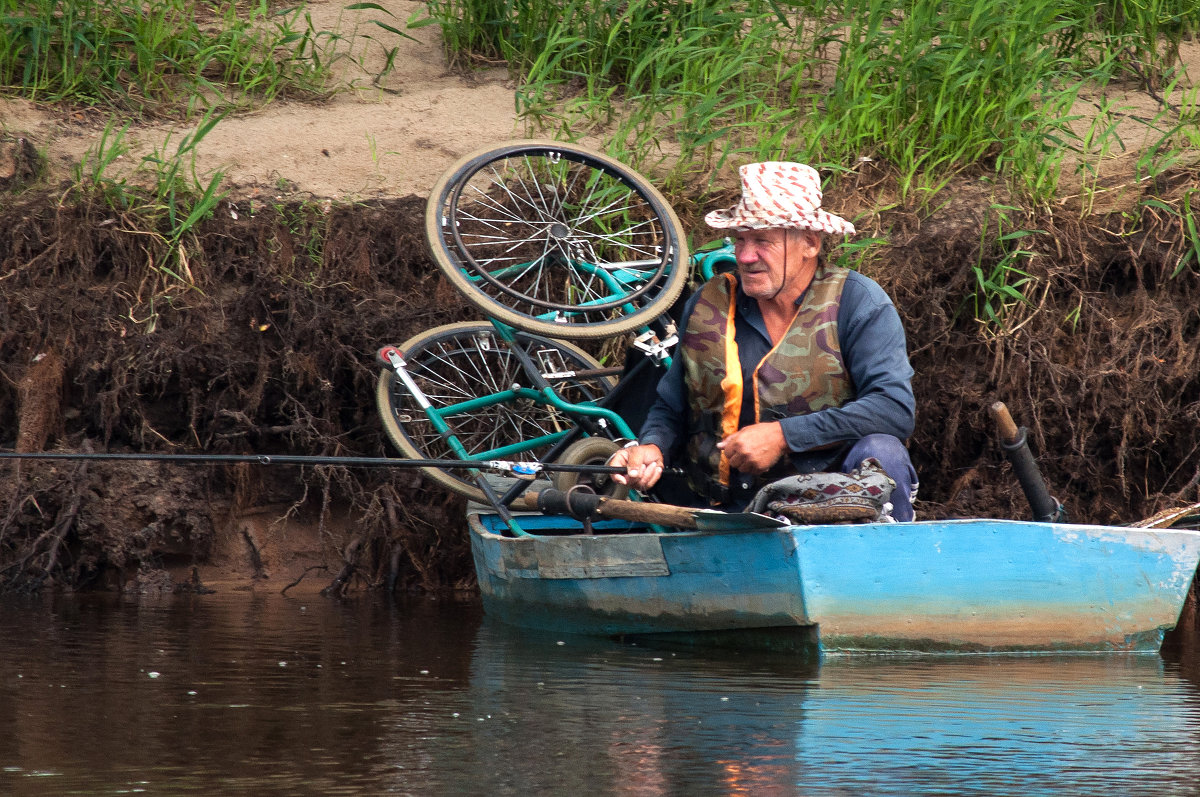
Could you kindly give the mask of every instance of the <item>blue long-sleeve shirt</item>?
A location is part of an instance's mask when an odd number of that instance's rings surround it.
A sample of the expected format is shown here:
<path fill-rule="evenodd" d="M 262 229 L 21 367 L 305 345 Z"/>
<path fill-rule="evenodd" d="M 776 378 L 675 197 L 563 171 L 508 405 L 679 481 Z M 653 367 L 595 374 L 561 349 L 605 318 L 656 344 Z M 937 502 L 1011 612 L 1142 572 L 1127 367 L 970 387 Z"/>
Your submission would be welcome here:
<path fill-rule="evenodd" d="M 903 440 L 914 432 L 915 401 L 911 386 L 912 369 L 908 359 L 903 325 L 892 301 L 876 282 L 851 270 L 845 284 L 837 318 L 839 347 L 857 397 L 844 405 L 779 420 L 796 469 L 802 473 L 826 469 L 844 446 L 873 433 L 886 433 Z M 679 352 L 657 386 L 657 398 L 641 428 L 638 442 L 658 445 L 669 465 L 681 453 L 687 438 L 688 408 L 682 356 Z M 738 285 L 735 330 L 744 386 L 753 385 L 753 370 L 773 346 L 756 300 L 746 296 Z M 754 423 L 752 390 L 744 391 L 739 428 Z M 679 327 L 684 331 L 699 296 L 698 291 L 685 305 Z"/>

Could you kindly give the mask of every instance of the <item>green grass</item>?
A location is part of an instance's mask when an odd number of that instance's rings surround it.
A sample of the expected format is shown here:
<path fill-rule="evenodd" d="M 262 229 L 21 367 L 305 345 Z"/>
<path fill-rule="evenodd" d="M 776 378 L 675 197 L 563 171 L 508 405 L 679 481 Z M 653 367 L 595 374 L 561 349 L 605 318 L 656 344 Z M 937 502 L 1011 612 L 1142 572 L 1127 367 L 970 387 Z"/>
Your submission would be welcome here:
<path fill-rule="evenodd" d="M 175 115 L 181 107 L 198 114 L 215 105 L 242 106 L 265 103 L 280 95 L 316 96 L 326 91 L 332 65 L 344 52 L 339 51 L 340 33 L 316 29 L 302 5 L 277 10 L 265 0 L 239 4 L 181 0 L 95 0 L 91 2 L 59 2 L 55 0 L 0 0 L 0 89 L 36 101 L 102 106 L 126 112 Z"/>
<path fill-rule="evenodd" d="M 169 137 L 152 153 L 142 157 L 133 175 L 128 176 L 113 169 L 115 162 L 131 151 L 124 140 L 130 124 L 119 125 L 113 118 L 107 123 L 96 146 L 87 152 L 75 169 L 74 191 L 81 195 L 97 197 L 151 240 L 146 249 L 150 267 L 179 281 L 195 287 L 188 265 L 187 244 L 196 225 L 213 214 L 226 193 L 221 188 L 223 172 L 200 175 L 195 166 L 197 146 L 219 121 L 219 116 L 210 111 L 200 121 L 194 130 L 184 135 L 173 148 Z"/>
<path fill-rule="evenodd" d="M 1030 304 L 1029 293 L 1038 283 L 1025 266 L 1037 253 L 1021 247 L 1022 240 L 1044 232 L 1016 228 L 1011 215 L 1020 211 L 1018 207 L 995 204 L 985 216 L 981 227 L 978 258 L 972 269 L 975 279 L 975 289 L 970 299 L 974 319 L 987 331 L 999 334 L 1011 333 L 1011 317 L 1016 307 Z"/>
<path fill-rule="evenodd" d="M 612 154 L 650 171 L 669 161 L 664 178 L 669 191 L 711 174 L 732 157 L 739 161 L 786 157 L 814 163 L 836 173 L 852 170 L 863 159 L 886 162 L 897 172 L 904 196 L 934 195 L 957 171 L 981 167 L 996 171 L 1036 203 L 1053 197 L 1062 168 L 1105 156 L 1115 145 L 1112 130 L 1094 130 L 1086 138 L 1073 130 L 1071 112 L 1081 86 L 1104 87 L 1117 77 L 1132 77 L 1157 87 L 1170 83 L 1181 37 L 1200 28 L 1195 0 L 846 0 L 631 0 L 567 0 L 559 3 L 489 0 L 431 0 L 428 19 L 440 22 L 452 61 L 505 60 L 521 81 L 517 106 L 533 129 L 567 138 L 602 134 Z"/>

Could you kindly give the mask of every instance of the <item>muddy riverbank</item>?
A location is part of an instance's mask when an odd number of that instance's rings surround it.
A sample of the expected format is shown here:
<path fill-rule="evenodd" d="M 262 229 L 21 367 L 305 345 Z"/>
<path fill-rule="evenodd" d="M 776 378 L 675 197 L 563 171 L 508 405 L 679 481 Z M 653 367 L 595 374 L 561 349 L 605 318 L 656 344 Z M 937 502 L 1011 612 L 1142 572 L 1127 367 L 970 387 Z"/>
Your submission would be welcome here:
<path fill-rule="evenodd" d="M 64 202 L 56 191 L 8 195 L 0 209 L 0 445 L 25 449 L 344 455 L 392 455 L 374 406 L 375 349 L 438 324 L 477 317 L 429 261 L 422 230 L 423 196 L 350 203 L 233 199 L 202 224 L 177 276 L 152 267 L 158 255 L 137 222 L 94 199 Z M 1027 506 L 999 451 L 985 409 L 1002 399 L 1029 432 L 1052 490 L 1075 520 L 1122 524 L 1172 505 L 1200 500 L 1200 271 L 1193 262 L 1175 274 L 1188 243 L 1179 218 L 1143 207 L 1085 216 L 1069 210 L 1021 217 L 1020 228 L 1043 231 L 1024 239 L 1035 302 L 1010 308 L 1009 333 L 996 336 L 975 322 L 972 304 L 978 277 L 1001 256 L 983 230 L 996 220 L 978 180 L 963 179 L 944 208 L 924 217 L 896 209 L 872 215 L 872 234 L 890 242 L 863 269 L 891 292 L 905 321 L 916 378 L 920 425 L 910 445 L 923 482 L 918 510 L 925 517 L 1028 515 Z M 324 587 L 435 590 L 473 586 L 460 502 L 414 472 L 280 466 L 6 462 L 0 536 L 0 581 L 7 590 L 37 587 L 163 589 Z M 864 173 L 826 197 L 834 209 L 879 206 L 880 184 Z M 1197 184 L 1194 173 L 1178 172 L 1143 190 L 1168 200 Z M 709 237 L 693 218 L 687 224 L 695 242 Z"/>
<path fill-rule="evenodd" d="M 146 267 L 147 248 L 135 225 L 97 204 L 62 206 L 42 196 L 22 198 L 5 213 L 4 330 L 0 337 L 5 374 L 0 414 L 5 445 L 24 449 L 129 450 L 382 455 L 388 453 L 373 407 L 374 351 L 380 344 L 464 315 L 465 308 L 437 279 L 426 260 L 420 230 L 421 201 L 415 198 L 362 206 L 226 204 L 202 229 L 184 281 Z M 429 589 L 466 584 L 469 575 L 455 502 L 409 473 L 387 474 L 331 469 L 72 463 L 7 463 L 4 526 L 5 584 L 124 585 L 188 581 L 231 578 L 283 586 L 312 566 L 336 569 L 347 544 L 358 538 L 361 560 L 398 561 L 396 580 Z M 373 563 L 359 572 L 373 583 L 390 575 Z"/>

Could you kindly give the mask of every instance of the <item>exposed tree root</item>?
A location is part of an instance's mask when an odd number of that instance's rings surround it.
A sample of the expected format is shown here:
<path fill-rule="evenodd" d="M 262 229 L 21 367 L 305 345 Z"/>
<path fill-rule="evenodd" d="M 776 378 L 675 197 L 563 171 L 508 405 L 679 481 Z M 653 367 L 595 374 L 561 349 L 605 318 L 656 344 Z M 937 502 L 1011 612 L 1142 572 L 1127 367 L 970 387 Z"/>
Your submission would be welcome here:
<path fill-rule="evenodd" d="M 250 549 L 250 560 L 255 579 L 263 579 L 266 575 L 266 568 L 261 548 L 253 532 L 250 528 L 243 526 L 242 531 L 243 537 Z"/>
<path fill-rule="evenodd" d="M 68 535 L 74 528 L 82 501 L 82 491 L 87 480 L 88 462 L 81 462 L 75 466 L 69 485 L 69 499 L 57 510 L 53 524 L 31 541 L 25 544 L 21 552 L 13 562 L 0 569 L 0 588 L 16 588 L 27 591 L 35 591 L 54 578 L 59 570 L 59 557 Z"/>
<path fill-rule="evenodd" d="M 52 433 L 56 431 L 60 421 L 60 409 L 64 370 L 63 360 L 52 348 L 37 354 L 18 386 L 18 398 L 20 409 L 17 438 L 15 450 L 24 453 L 42 451 Z"/>
<path fill-rule="evenodd" d="M 331 584 L 321 590 L 321 596 L 343 597 L 356 570 L 360 553 L 364 543 L 361 538 L 355 537 L 348 544 L 343 554 L 344 565 Z"/>
<path fill-rule="evenodd" d="M 324 565 L 315 565 L 307 568 L 294 580 L 284 587 L 280 592 L 280 594 L 286 595 L 289 590 L 299 585 L 308 574 L 309 573 L 315 570 L 328 571 L 328 567 Z"/>

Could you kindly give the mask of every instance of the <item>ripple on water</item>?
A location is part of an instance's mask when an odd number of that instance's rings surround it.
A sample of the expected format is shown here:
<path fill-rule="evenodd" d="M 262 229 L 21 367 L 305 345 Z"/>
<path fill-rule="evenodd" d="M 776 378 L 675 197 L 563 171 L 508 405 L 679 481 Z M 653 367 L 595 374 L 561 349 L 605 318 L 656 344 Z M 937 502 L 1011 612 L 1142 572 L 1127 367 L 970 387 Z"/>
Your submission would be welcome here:
<path fill-rule="evenodd" d="M 240 594 L 131 600 L 106 595 L 0 602 L 6 630 L 0 637 L 0 792 L 17 794 L 116 793 L 395 794 L 794 794 L 1192 794 L 1200 776 L 1193 740 L 1200 737 L 1200 690 L 1190 669 L 1144 655 L 829 658 L 818 667 L 784 657 L 655 648 L 588 639 L 518 632 L 483 621 L 475 602 L 392 602 L 371 596 L 345 601 L 293 600 L 277 595 Z"/>

